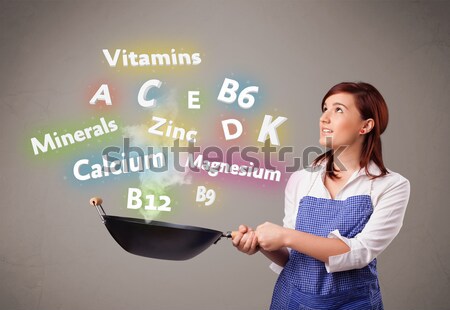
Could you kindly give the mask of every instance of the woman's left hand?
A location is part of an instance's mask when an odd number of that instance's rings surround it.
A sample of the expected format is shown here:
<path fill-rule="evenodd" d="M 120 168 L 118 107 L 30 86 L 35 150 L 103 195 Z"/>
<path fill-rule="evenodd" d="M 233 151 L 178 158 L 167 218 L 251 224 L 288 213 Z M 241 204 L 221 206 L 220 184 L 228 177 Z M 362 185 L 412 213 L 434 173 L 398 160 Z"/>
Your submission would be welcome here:
<path fill-rule="evenodd" d="M 265 222 L 264 224 L 259 225 L 256 229 L 256 236 L 260 247 L 267 251 L 274 251 L 279 249 L 285 246 L 285 235 L 286 229 L 283 227 L 269 222 Z"/>

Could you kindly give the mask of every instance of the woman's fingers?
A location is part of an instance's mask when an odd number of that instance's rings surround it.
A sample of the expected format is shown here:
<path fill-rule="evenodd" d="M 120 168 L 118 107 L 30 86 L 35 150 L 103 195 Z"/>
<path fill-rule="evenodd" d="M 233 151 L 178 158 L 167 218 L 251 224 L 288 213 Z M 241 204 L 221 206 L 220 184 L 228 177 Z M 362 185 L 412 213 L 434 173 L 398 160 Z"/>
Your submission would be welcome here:
<path fill-rule="evenodd" d="M 243 236 L 243 234 L 239 232 L 237 232 L 235 236 L 234 237 L 233 239 L 232 237 L 232 242 L 235 247 L 238 247 L 240 243 Z"/>
<path fill-rule="evenodd" d="M 251 248 L 256 252 L 258 244 L 258 240 L 255 232 L 254 235 L 251 246 Z"/>
<path fill-rule="evenodd" d="M 254 237 L 254 232 L 252 231 L 248 233 L 248 237 L 243 246 L 243 252 L 245 252 L 246 253 L 250 251 L 251 247 Z"/>
<path fill-rule="evenodd" d="M 247 233 L 243 233 L 240 231 L 238 231 L 235 236 L 232 240 L 233 245 L 237 247 L 240 247 L 240 251 L 242 247 L 246 242 L 248 238 L 248 234 Z M 242 224 L 241 226 L 243 226 Z"/>
<path fill-rule="evenodd" d="M 240 233 L 245 234 L 248 230 L 248 226 L 244 225 L 240 225 L 239 228 L 239 232 L 242 232 Z"/>
<path fill-rule="evenodd" d="M 252 228 L 245 225 L 240 225 L 236 234 L 232 239 L 232 242 L 235 247 L 240 251 L 250 255 L 255 253 L 257 250 L 258 242 L 256 237 L 256 233 Z"/>
<path fill-rule="evenodd" d="M 258 240 L 254 231 L 252 231 L 248 239 L 243 248 L 243 252 L 247 253 L 248 255 L 252 255 L 256 253 L 259 249 L 258 248 Z"/>

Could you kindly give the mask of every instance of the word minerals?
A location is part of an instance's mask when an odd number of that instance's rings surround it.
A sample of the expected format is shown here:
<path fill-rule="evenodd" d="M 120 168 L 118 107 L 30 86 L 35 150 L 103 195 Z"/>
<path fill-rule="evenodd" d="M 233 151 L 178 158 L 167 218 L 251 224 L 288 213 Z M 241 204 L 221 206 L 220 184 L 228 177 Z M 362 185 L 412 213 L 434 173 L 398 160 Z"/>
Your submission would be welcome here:
<path fill-rule="evenodd" d="M 102 117 L 99 124 L 84 128 L 85 129 L 78 130 L 73 133 L 58 134 L 55 130 L 53 133 L 46 133 L 41 140 L 35 137 L 31 138 L 31 142 L 33 149 L 34 155 L 38 155 L 40 152 L 45 153 L 49 151 L 49 147 L 52 150 L 58 149 L 73 144 L 82 142 L 86 140 L 92 139 L 94 137 L 98 137 L 118 130 L 118 126 L 114 120 L 108 122 Z"/>

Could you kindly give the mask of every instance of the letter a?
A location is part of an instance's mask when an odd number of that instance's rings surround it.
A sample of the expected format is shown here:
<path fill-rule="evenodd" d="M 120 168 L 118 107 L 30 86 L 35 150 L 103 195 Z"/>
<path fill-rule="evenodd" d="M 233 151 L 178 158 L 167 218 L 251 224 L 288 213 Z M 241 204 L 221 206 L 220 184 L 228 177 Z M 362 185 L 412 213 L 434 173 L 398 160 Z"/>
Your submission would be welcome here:
<path fill-rule="evenodd" d="M 108 105 L 112 105 L 112 103 L 108 86 L 107 84 L 102 84 L 95 94 L 89 102 L 91 105 L 95 105 L 99 99 L 100 100 L 105 101 L 106 104 Z"/>

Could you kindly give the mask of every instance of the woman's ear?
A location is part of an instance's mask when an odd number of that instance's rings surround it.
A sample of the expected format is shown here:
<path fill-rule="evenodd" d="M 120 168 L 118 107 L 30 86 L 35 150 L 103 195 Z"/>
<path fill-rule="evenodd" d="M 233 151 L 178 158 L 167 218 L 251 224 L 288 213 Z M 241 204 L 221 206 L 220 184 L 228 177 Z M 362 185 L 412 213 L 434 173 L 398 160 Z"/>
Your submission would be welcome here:
<path fill-rule="evenodd" d="M 363 127 L 360 131 L 361 134 L 365 134 L 370 132 L 373 128 L 375 124 L 374 120 L 372 118 L 368 118 L 370 119 L 365 120 L 365 123 Z"/>

